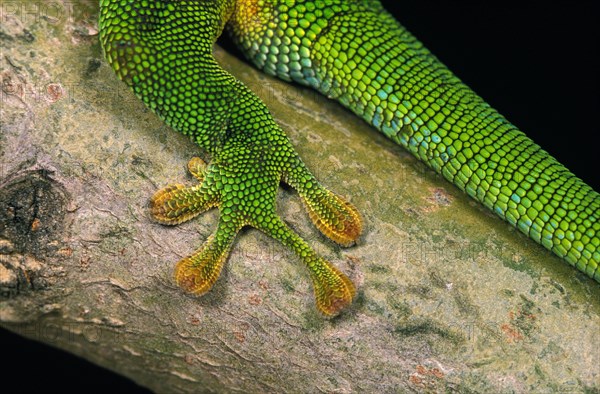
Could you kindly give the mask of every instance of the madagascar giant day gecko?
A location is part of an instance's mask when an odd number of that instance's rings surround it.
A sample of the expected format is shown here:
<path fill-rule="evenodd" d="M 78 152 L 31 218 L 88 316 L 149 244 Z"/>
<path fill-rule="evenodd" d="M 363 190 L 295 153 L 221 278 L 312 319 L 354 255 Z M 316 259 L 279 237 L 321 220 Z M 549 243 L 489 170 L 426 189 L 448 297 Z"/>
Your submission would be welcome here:
<path fill-rule="evenodd" d="M 208 291 L 217 279 L 238 231 L 245 226 L 255 227 L 290 247 L 309 268 L 319 311 L 331 317 L 352 302 L 356 288 L 344 274 L 321 257 L 280 219 L 275 211 L 275 197 L 281 180 L 297 189 L 313 223 L 325 235 L 340 245 L 352 245 L 362 232 L 362 221 L 356 208 L 346 200 L 324 188 L 307 169 L 264 104 L 248 88 L 218 65 L 212 54 L 213 44 L 225 28 L 251 62 L 269 74 L 312 87 L 330 98 L 335 99 L 512 225 L 600 283 L 600 195 L 549 155 L 466 86 L 374 0 L 269 1 L 265 0 L 101 0 L 100 35 L 106 58 L 120 78 L 167 124 L 190 137 L 213 157 L 209 165 L 198 159 L 191 160 L 189 169 L 200 182 L 195 186 L 171 185 L 157 192 L 152 199 L 152 215 L 163 224 L 179 224 L 214 206 L 221 211 L 217 230 L 198 251 L 177 263 L 175 281 L 187 291 L 198 294 Z"/>

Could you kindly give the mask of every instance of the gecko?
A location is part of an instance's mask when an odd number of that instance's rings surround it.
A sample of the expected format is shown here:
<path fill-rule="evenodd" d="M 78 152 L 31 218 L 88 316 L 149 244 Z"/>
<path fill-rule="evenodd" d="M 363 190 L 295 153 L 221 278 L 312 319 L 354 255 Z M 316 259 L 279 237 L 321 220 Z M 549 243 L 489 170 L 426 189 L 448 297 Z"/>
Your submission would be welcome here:
<path fill-rule="evenodd" d="M 351 304 L 357 290 L 348 276 L 319 255 L 275 213 L 275 199 L 281 181 L 296 189 L 313 224 L 327 237 L 341 246 L 352 246 L 362 233 L 363 222 L 355 205 L 321 185 L 295 151 L 281 126 L 276 123 L 265 104 L 247 87 L 218 64 L 212 53 L 217 38 L 226 30 L 247 58 L 265 73 L 312 88 L 337 101 L 469 195 L 522 232 L 593 279 L 600 282 L 600 196 L 477 95 L 437 59 L 376 0 L 270 0 L 100 0 L 100 40 L 106 59 L 118 76 L 154 112 L 173 129 L 188 136 L 212 157 L 209 164 L 195 157 L 188 164 L 189 171 L 199 182 L 193 186 L 174 184 L 157 191 L 151 199 L 151 213 L 159 223 L 170 225 L 180 224 L 212 208 L 219 208 L 218 227 L 197 251 L 177 263 L 173 278 L 187 292 L 204 295 L 216 282 L 239 230 L 251 225 L 289 247 L 308 268 L 318 310 L 326 316 L 335 316 Z"/>

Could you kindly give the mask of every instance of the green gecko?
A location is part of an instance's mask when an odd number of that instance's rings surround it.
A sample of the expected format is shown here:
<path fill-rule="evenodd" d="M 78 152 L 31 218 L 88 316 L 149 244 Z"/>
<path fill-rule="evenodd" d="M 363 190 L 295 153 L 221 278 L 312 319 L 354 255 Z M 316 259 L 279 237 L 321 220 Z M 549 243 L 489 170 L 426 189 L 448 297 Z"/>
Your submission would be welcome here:
<path fill-rule="evenodd" d="M 560 164 L 479 97 L 447 69 L 382 7 L 378 0 L 271 1 L 263 0 L 101 0 L 100 37 L 106 58 L 119 77 L 168 125 L 189 137 L 212 156 L 210 164 L 196 158 L 189 162 L 189 171 L 200 181 L 196 186 L 172 185 L 159 190 L 151 199 L 152 215 L 162 224 L 178 224 L 216 206 L 220 213 L 217 229 L 197 252 L 176 263 L 175 282 L 189 293 L 202 294 L 210 289 L 217 279 L 238 231 L 245 226 L 255 227 L 291 248 L 308 267 L 319 312 L 332 317 L 351 304 L 357 290 L 347 276 L 320 256 L 279 218 L 275 211 L 275 199 L 280 181 L 296 188 L 315 226 L 333 242 L 350 247 L 362 233 L 362 220 L 356 208 L 345 199 L 324 188 L 308 170 L 264 104 L 248 88 L 218 65 L 211 52 L 215 41 L 225 28 L 251 62 L 268 74 L 311 87 L 344 105 L 476 200 L 593 279 L 600 282 L 600 195 Z"/>

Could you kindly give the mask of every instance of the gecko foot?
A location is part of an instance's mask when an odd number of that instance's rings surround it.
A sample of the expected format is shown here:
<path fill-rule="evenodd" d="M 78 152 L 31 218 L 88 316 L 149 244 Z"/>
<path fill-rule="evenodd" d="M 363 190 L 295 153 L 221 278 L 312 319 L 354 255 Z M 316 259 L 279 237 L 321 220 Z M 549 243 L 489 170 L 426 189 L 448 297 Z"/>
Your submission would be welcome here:
<path fill-rule="evenodd" d="M 282 179 L 297 188 L 312 221 L 323 234 L 339 244 L 348 246 L 355 242 L 362 229 L 361 219 L 357 211 L 349 202 L 322 187 L 302 165 L 295 166 L 302 174 L 298 179 L 275 172 L 259 173 L 251 162 L 246 162 L 247 166 L 231 166 L 220 160 L 208 165 L 198 158 L 193 158 L 188 164 L 188 171 L 201 182 L 193 187 L 179 184 L 168 186 L 155 193 L 151 200 L 151 214 L 161 224 L 174 225 L 186 221 L 213 207 L 219 207 L 220 217 L 217 229 L 196 252 L 177 263 L 174 275 L 176 283 L 187 292 L 199 295 L 208 292 L 218 278 L 237 234 L 242 227 L 251 226 L 278 240 L 294 251 L 308 268 L 312 282 L 318 311 L 331 318 L 351 304 L 356 292 L 354 285 L 348 277 L 327 261 L 316 254 L 309 245 L 286 225 L 276 214 L 275 203 L 278 186 Z M 235 155 L 242 155 L 239 147 Z"/>

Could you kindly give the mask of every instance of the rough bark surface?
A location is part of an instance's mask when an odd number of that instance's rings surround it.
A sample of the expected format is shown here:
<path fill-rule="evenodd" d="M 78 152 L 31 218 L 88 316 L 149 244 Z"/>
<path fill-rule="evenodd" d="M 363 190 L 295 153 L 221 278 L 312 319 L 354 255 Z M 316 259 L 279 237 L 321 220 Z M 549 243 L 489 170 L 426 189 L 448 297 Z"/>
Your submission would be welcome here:
<path fill-rule="evenodd" d="M 295 193 L 282 188 L 277 207 L 285 221 L 356 282 L 359 290 L 355 306 L 335 320 L 325 320 L 315 310 L 307 272 L 288 250 L 255 230 L 246 231 L 238 239 L 223 273 L 212 292 L 201 298 L 186 295 L 175 286 L 171 277 L 174 262 L 195 250 L 215 228 L 217 211 L 172 229 L 153 223 L 147 211 L 148 198 L 160 187 L 173 182 L 192 182 L 184 172 L 187 159 L 199 153 L 191 141 L 167 128 L 119 82 L 102 58 L 96 32 L 97 8 L 96 0 L 79 2 L 37 2 L 38 13 L 25 12 L 32 4 L 15 2 L 5 8 L 0 30 L 2 107 L 0 145 L 0 326 L 28 337 L 48 342 L 123 374 L 157 392 L 445 392 L 575 392 L 600 390 L 600 287 L 505 224 L 339 106 L 316 94 L 269 78 L 217 49 L 219 61 L 261 96 L 288 133 L 306 163 L 327 186 L 352 200 L 365 216 L 366 230 L 358 245 L 345 250 L 330 244 L 311 225 Z"/>

